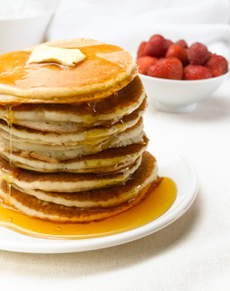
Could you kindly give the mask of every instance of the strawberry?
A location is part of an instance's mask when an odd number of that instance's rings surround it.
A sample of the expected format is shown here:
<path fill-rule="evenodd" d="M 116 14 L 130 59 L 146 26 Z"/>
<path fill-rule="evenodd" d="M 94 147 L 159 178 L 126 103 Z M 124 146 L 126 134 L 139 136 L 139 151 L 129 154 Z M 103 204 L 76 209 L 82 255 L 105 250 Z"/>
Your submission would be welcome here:
<path fill-rule="evenodd" d="M 210 69 L 203 66 L 197 65 L 189 65 L 184 68 L 183 80 L 196 80 L 212 78 L 212 71 Z"/>
<path fill-rule="evenodd" d="M 145 47 L 147 43 L 148 42 L 145 41 L 141 42 L 140 46 L 139 46 L 137 54 L 137 58 L 139 58 L 145 55 L 144 53 Z"/>
<path fill-rule="evenodd" d="M 162 58 L 157 61 L 152 65 L 149 68 L 147 72 L 147 75 L 154 77 L 160 78 L 167 79 L 181 80 L 183 75 L 183 66 L 180 60 L 176 58 Z"/>
<path fill-rule="evenodd" d="M 174 44 L 171 40 L 167 39 L 165 39 L 166 41 L 167 49 L 172 45 Z"/>
<path fill-rule="evenodd" d="M 149 40 L 146 45 L 145 47 L 144 54 L 150 56 L 160 58 L 160 57 L 164 57 L 167 49 L 167 43 L 164 37 L 160 35 L 153 35 Z"/>
<path fill-rule="evenodd" d="M 182 47 L 182 48 L 186 48 L 184 49 L 188 48 L 188 46 L 185 40 L 182 39 L 178 41 L 174 44 L 176 44 Z"/>
<path fill-rule="evenodd" d="M 195 65 L 202 65 L 206 62 L 210 55 L 209 54 L 207 47 L 203 44 L 197 42 L 193 44 L 188 48 L 188 59 L 189 57 L 190 64 Z"/>
<path fill-rule="evenodd" d="M 138 73 L 142 74 L 146 74 L 149 67 L 151 65 L 158 60 L 157 58 L 148 56 L 143 56 L 139 58 L 138 58 L 136 62 L 139 67 L 138 69 Z"/>
<path fill-rule="evenodd" d="M 213 54 L 206 62 L 204 65 L 206 67 L 212 70 L 213 77 L 216 77 L 224 74 L 228 72 L 228 64 L 227 60 L 223 57 L 219 55 Z"/>
<path fill-rule="evenodd" d="M 172 44 L 174 45 L 171 45 L 168 49 L 166 53 L 166 58 L 174 57 L 179 59 L 182 63 L 184 67 L 185 66 L 189 63 L 188 58 L 187 51 L 183 48 L 180 46 L 176 44 Z"/>

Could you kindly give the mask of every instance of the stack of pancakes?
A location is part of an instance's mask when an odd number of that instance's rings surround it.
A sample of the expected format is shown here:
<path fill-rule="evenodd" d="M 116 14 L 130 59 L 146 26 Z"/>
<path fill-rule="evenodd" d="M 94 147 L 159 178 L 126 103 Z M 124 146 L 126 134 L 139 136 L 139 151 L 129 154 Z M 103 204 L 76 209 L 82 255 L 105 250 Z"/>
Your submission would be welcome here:
<path fill-rule="evenodd" d="M 123 212 L 138 203 L 145 195 L 150 187 L 156 186 L 158 180 L 156 159 L 146 151 L 148 140 L 143 130 L 143 114 L 147 106 L 146 95 L 140 79 L 137 74 L 137 68 L 134 60 L 130 54 L 117 46 L 109 45 L 90 39 L 82 38 L 77 39 L 57 41 L 46 43 L 47 46 L 69 49 L 79 48 L 86 57 L 83 61 L 72 67 L 63 66 L 55 63 L 26 64 L 33 48 L 23 51 L 11 52 L 0 56 L 0 173 L 2 177 L 0 184 L 0 197 L 5 205 L 30 216 L 42 219 L 60 222 L 81 222 L 102 219 Z"/>

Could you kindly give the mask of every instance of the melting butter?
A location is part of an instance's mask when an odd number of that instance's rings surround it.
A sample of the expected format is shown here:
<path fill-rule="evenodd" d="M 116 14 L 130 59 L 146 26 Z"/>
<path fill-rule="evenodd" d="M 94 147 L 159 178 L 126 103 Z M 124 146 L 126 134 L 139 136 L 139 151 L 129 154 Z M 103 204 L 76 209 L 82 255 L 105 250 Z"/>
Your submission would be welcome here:
<path fill-rule="evenodd" d="M 27 64 L 33 63 L 54 62 L 66 66 L 74 67 L 76 63 L 80 62 L 85 59 L 86 56 L 78 49 L 66 49 L 55 47 L 51 47 L 43 45 L 40 45 L 35 48 L 30 55 L 29 60 L 28 58 Z"/>

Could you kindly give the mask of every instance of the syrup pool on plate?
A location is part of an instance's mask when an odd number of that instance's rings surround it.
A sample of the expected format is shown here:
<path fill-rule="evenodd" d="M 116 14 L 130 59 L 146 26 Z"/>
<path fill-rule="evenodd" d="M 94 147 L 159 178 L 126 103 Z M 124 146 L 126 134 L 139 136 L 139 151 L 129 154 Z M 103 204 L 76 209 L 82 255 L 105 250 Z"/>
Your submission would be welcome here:
<path fill-rule="evenodd" d="M 144 199 L 140 203 L 128 210 L 122 213 L 106 219 L 98 221 L 93 221 L 89 223 L 58 224 L 53 222 L 45 221 L 27 216 L 19 212 L 15 211 L 0 203 L 0 225 L 26 235 L 42 238 L 53 239 L 82 239 L 106 236 L 120 233 L 140 227 L 162 216 L 171 207 L 175 200 L 177 191 L 175 183 L 170 178 L 164 177 L 159 185 L 154 190 L 150 191 Z"/>

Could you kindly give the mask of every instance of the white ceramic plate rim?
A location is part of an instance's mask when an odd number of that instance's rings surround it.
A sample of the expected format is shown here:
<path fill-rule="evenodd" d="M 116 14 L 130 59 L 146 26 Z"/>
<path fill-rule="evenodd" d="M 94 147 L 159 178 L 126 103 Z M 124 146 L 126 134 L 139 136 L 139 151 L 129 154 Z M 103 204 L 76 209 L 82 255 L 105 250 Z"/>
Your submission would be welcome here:
<path fill-rule="evenodd" d="M 157 219 L 141 227 L 122 233 L 108 236 L 96 238 L 69 240 L 61 240 L 43 239 L 26 236 L 13 231 L 4 227 L 0 227 L 0 249 L 3 250 L 28 253 L 67 253 L 92 250 L 104 248 L 126 243 L 146 236 L 158 231 L 167 226 L 184 214 L 194 201 L 198 191 L 198 182 L 196 173 L 193 166 L 189 160 L 177 150 L 165 144 L 161 139 L 154 137 L 154 143 L 150 143 L 148 150 L 155 156 L 157 157 L 159 168 L 159 175 L 171 178 L 173 179 L 177 186 L 177 197 L 174 203 L 166 213 Z"/>

